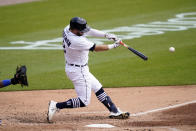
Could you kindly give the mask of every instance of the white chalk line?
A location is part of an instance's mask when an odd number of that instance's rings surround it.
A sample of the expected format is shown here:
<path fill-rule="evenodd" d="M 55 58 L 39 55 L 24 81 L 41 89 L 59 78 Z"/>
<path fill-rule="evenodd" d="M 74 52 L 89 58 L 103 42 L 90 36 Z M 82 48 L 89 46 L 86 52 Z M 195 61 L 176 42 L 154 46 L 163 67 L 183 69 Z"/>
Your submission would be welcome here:
<path fill-rule="evenodd" d="M 136 113 L 134 114 L 129 115 L 131 116 L 138 116 L 145 115 L 151 113 L 153 113 L 166 110 L 170 109 L 174 109 L 175 108 L 180 107 L 191 104 L 196 103 L 196 100 L 188 102 L 187 102 L 180 104 L 178 104 L 166 107 L 160 108 L 155 109 L 143 112 Z"/>
<path fill-rule="evenodd" d="M 172 131 L 180 131 L 182 130 L 172 127 L 158 127 L 164 129 L 168 129 Z"/>
<path fill-rule="evenodd" d="M 151 113 L 153 113 L 166 110 L 171 109 L 178 108 L 176 107 L 181 107 L 187 105 L 196 103 L 196 100 L 192 101 L 191 101 L 183 103 L 170 106 L 160 108 L 154 109 L 148 111 L 135 113 L 130 115 L 131 116 L 138 116 L 145 115 Z M 97 111 L 93 112 L 73 112 L 67 113 L 67 112 L 64 114 L 104 114 L 109 112 L 106 111 Z"/>
<path fill-rule="evenodd" d="M 120 38 L 124 40 L 128 40 L 143 37 L 143 36 L 160 35 L 165 33 L 169 31 L 180 31 L 187 30 L 191 28 L 196 28 L 196 12 L 189 12 L 185 13 L 182 13 L 174 15 L 177 16 L 166 21 L 156 21 L 145 24 L 138 24 L 130 26 L 124 26 L 118 27 L 111 29 L 103 30 L 104 32 L 109 33 L 114 33 Z M 60 42 L 62 43 L 63 38 L 59 37 L 60 38 L 56 38 L 48 40 L 40 40 L 32 42 L 26 41 L 20 40 L 22 41 L 13 41 L 9 43 L 13 45 L 18 45 L 22 44 L 24 46 L 15 46 L 1 47 L 0 45 L 0 50 L 62 50 L 63 48 L 61 44 L 58 43 Z M 97 44 L 101 44 L 105 43 L 106 39 L 104 38 L 92 38 L 91 36 L 90 40 Z"/>
<path fill-rule="evenodd" d="M 154 127 L 141 127 L 145 129 L 145 128 L 149 129 L 147 128 L 155 130 L 160 129 L 166 129 L 170 131 L 181 131 L 181 130 L 173 127 L 163 126 L 158 126 Z M 140 129 L 140 128 L 139 127 L 139 129 Z M 136 129 L 136 131 L 137 131 L 137 130 Z"/>

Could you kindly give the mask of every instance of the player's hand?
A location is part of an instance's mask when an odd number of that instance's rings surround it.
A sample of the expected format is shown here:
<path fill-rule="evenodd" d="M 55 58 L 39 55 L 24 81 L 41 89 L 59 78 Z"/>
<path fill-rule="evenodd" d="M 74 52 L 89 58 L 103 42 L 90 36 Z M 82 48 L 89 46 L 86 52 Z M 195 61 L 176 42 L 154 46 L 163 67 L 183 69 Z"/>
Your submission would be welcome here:
<path fill-rule="evenodd" d="M 105 37 L 110 40 L 117 41 L 118 39 L 116 35 L 108 33 L 107 34 L 106 32 Z"/>
<path fill-rule="evenodd" d="M 114 44 L 114 48 L 119 47 L 121 44 L 120 45 L 121 39 L 117 39 Z"/>
<path fill-rule="evenodd" d="M 14 79 L 16 83 L 17 84 L 21 84 L 22 88 L 24 86 L 28 86 L 27 73 L 26 75 L 27 69 L 25 65 L 22 66 L 18 66 L 16 70 L 16 74 L 14 75 Z"/>
<path fill-rule="evenodd" d="M 115 42 L 115 43 L 108 45 L 108 49 L 111 49 L 119 47 L 121 44 L 120 45 L 121 39 L 117 39 Z"/>

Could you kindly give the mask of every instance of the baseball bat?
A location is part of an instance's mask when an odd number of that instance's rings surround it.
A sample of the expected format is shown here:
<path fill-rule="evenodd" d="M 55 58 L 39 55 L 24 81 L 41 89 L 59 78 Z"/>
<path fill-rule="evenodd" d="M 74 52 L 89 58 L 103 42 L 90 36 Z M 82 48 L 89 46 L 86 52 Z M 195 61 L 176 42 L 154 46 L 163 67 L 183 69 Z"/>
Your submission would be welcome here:
<path fill-rule="evenodd" d="M 132 52 L 144 60 L 149 60 L 147 59 L 149 58 L 140 52 L 130 47 L 121 41 L 120 44 L 127 48 Z"/>

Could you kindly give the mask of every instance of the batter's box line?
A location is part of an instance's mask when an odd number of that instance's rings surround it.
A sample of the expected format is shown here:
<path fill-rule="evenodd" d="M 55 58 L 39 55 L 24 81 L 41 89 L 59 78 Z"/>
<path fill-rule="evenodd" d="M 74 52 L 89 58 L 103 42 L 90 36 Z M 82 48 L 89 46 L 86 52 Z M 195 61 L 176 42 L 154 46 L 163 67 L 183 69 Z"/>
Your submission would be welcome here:
<path fill-rule="evenodd" d="M 172 109 L 180 107 L 187 105 L 196 103 L 196 100 L 192 101 L 191 101 L 179 104 L 169 106 L 160 108 L 154 109 L 148 111 L 135 113 L 130 115 L 131 116 L 138 116 L 145 115 L 151 113 L 153 113 L 166 110 Z M 69 113 L 67 112 L 63 114 L 71 114 L 69 115 L 74 114 L 105 114 L 109 112 L 107 111 L 96 111 L 92 112 L 72 112 Z"/>

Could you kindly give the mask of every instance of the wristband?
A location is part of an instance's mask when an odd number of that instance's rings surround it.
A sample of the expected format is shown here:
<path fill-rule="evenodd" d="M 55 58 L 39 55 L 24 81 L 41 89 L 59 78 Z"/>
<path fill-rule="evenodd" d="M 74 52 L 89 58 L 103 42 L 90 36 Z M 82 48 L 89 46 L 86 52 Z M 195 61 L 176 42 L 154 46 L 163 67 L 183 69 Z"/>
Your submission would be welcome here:
<path fill-rule="evenodd" d="M 108 44 L 108 49 L 113 49 L 115 47 L 114 44 L 110 44 L 109 46 Z"/>

